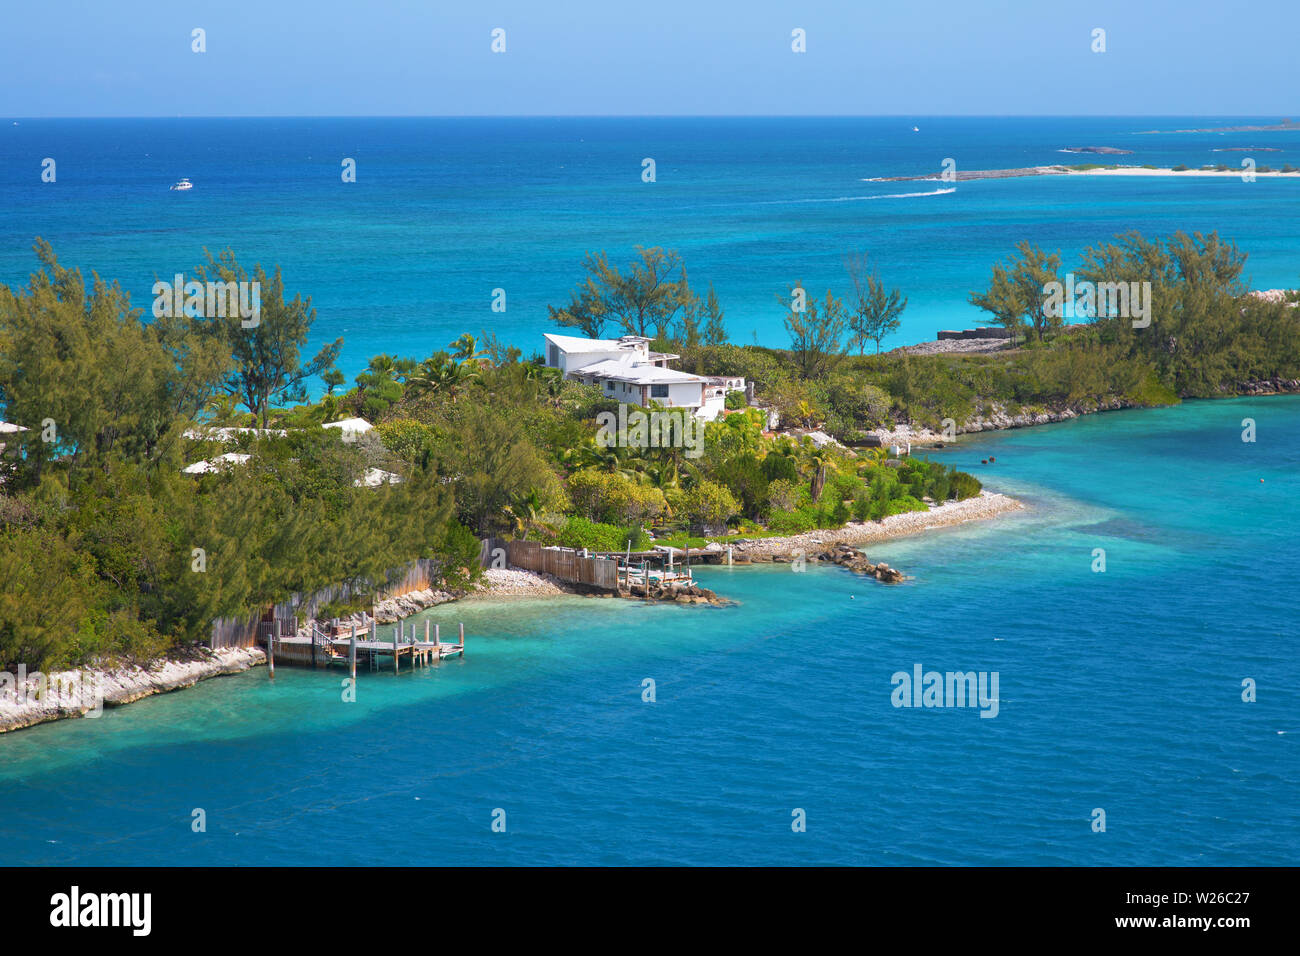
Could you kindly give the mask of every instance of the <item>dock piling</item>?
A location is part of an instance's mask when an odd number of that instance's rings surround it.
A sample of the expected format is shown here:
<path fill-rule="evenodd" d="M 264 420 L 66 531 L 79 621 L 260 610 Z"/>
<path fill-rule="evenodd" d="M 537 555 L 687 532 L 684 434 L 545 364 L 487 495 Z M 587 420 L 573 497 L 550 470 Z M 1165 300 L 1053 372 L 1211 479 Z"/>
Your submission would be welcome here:
<path fill-rule="evenodd" d="M 353 622 L 351 628 L 349 655 L 350 675 L 352 682 L 354 692 L 355 691 L 356 677 L 357 647 L 356 649 L 357 635 L 357 624 Z"/>
<path fill-rule="evenodd" d="M 273 631 L 268 642 L 268 659 L 269 677 L 274 679 L 274 658 L 275 644 L 279 637 L 280 627 L 280 623 L 278 619 L 274 623 Z"/>

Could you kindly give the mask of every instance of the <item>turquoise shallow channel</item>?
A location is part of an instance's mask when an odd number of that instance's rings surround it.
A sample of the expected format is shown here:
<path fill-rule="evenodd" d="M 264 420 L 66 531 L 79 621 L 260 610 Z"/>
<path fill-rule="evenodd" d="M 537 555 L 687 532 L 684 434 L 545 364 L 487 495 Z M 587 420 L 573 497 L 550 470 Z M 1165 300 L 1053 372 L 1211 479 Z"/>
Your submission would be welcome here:
<path fill-rule="evenodd" d="M 262 668 L 108 711 L 100 720 L 68 720 L 0 736 L 0 864 L 941 864 L 1294 865 L 1300 855 L 1300 669 L 1295 660 L 1295 582 L 1300 576 L 1300 397 L 1189 402 L 1170 409 L 1122 412 L 978 438 L 937 454 L 1025 501 L 1028 510 L 996 520 L 868 547 L 870 556 L 902 568 L 914 579 L 894 588 L 829 567 L 704 568 L 699 578 L 739 606 L 686 608 L 584 598 L 498 602 L 476 599 L 430 612 L 438 622 L 466 622 L 468 655 L 422 672 L 361 674 L 357 703 L 342 703 L 339 673 Z M 905 709 L 891 706 L 892 673 L 924 669 L 999 672 L 998 716 L 982 720 L 977 708 Z M 206 811 L 207 833 L 191 832 L 193 809 Z M 1257 442 L 1242 442 L 1242 419 L 1256 420 Z M 1091 831 L 1093 809 L 1106 810 L 1106 833 Z M 794 809 L 806 811 L 807 832 L 791 832 Z M 1258 701 L 1242 702 L 1244 679 L 1256 681 Z M 642 702 L 643 679 L 656 681 L 656 702 Z M 506 811 L 506 833 L 490 828 L 496 808 Z M 1095 548 L 1105 549 L 1106 572 L 1093 572 Z"/>

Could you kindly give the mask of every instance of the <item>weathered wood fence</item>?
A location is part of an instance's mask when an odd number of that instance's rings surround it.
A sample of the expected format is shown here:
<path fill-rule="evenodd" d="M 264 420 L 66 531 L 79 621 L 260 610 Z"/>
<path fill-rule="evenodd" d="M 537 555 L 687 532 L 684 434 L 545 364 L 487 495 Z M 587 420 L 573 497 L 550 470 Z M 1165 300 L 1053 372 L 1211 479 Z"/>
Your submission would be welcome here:
<path fill-rule="evenodd" d="M 604 590 L 614 591 L 618 589 L 618 563 L 614 558 L 585 557 L 578 551 L 542 546 L 539 542 L 514 540 L 508 543 L 508 560 L 511 565 L 525 569 L 547 573 L 567 582 L 580 584 Z"/>
<path fill-rule="evenodd" d="M 213 622 L 210 634 L 210 648 L 251 647 L 259 638 L 259 624 L 279 620 L 286 622 L 284 633 L 293 629 L 291 622 L 298 618 L 315 618 L 322 607 L 330 603 L 350 600 L 357 589 L 347 584 L 334 584 L 306 596 L 298 593 L 262 612 L 252 612 L 248 615 L 217 619 Z M 374 591 L 379 600 L 429 588 L 439 579 L 439 563 L 433 559 L 416 559 L 395 572 L 389 585 Z"/>

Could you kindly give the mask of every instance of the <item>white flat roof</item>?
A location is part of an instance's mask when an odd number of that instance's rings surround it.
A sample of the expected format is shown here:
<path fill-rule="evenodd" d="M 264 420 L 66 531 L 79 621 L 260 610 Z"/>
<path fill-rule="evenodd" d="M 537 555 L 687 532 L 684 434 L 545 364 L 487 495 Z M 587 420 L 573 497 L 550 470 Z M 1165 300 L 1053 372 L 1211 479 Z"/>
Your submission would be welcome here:
<path fill-rule="evenodd" d="M 614 360 L 604 360 L 569 372 L 573 374 L 604 378 L 636 384 L 703 384 L 707 381 L 703 377 L 673 369 L 644 364 L 635 364 Z"/>
<path fill-rule="evenodd" d="M 364 433 L 370 431 L 373 427 L 369 422 L 364 419 L 358 417 L 354 417 L 335 422 L 327 423 L 321 426 L 324 428 L 338 428 L 344 431 Z"/>
<path fill-rule="evenodd" d="M 624 336 L 619 339 L 596 339 L 550 333 L 544 333 L 544 338 L 566 352 L 580 352 L 617 350 L 632 351 L 634 345 L 640 343 L 647 344 L 652 340 L 643 336 Z"/>
<path fill-rule="evenodd" d="M 252 457 L 247 454 L 230 452 L 209 460 L 200 461 L 184 468 L 182 472 L 188 474 L 203 474 L 216 471 L 225 465 L 244 464 Z"/>

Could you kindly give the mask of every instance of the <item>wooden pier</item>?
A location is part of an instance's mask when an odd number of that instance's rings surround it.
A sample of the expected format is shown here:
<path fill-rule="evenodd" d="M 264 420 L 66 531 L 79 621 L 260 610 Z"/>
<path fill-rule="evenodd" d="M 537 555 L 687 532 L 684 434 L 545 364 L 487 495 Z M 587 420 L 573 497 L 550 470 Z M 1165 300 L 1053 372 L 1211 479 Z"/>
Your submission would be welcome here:
<path fill-rule="evenodd" d="M 442 641 L 439 625 L 425 621 L 423 638 L 416 634 L 414 625 L 398 624 L 391 627 L 391 639 L 381 640 L 378 623 L 371 621 L 368 626 L 344 625 L 336 620 L 324 629 L 313 621 L 306 636 L 282 636 L 278 621 L 275 633 L 267 636 L 268 661 L 272 678 L 276 661 L 315 668 L 320 667 L 343 666 L 355 678 L 359 665 L 372 672 L 389 669 L 400 674 L 405 660 L 407 670 L 422 668 L 449 658 L 463 657 L 465 644 L 464 625 L 459 624 L 457 641 Z"/>

